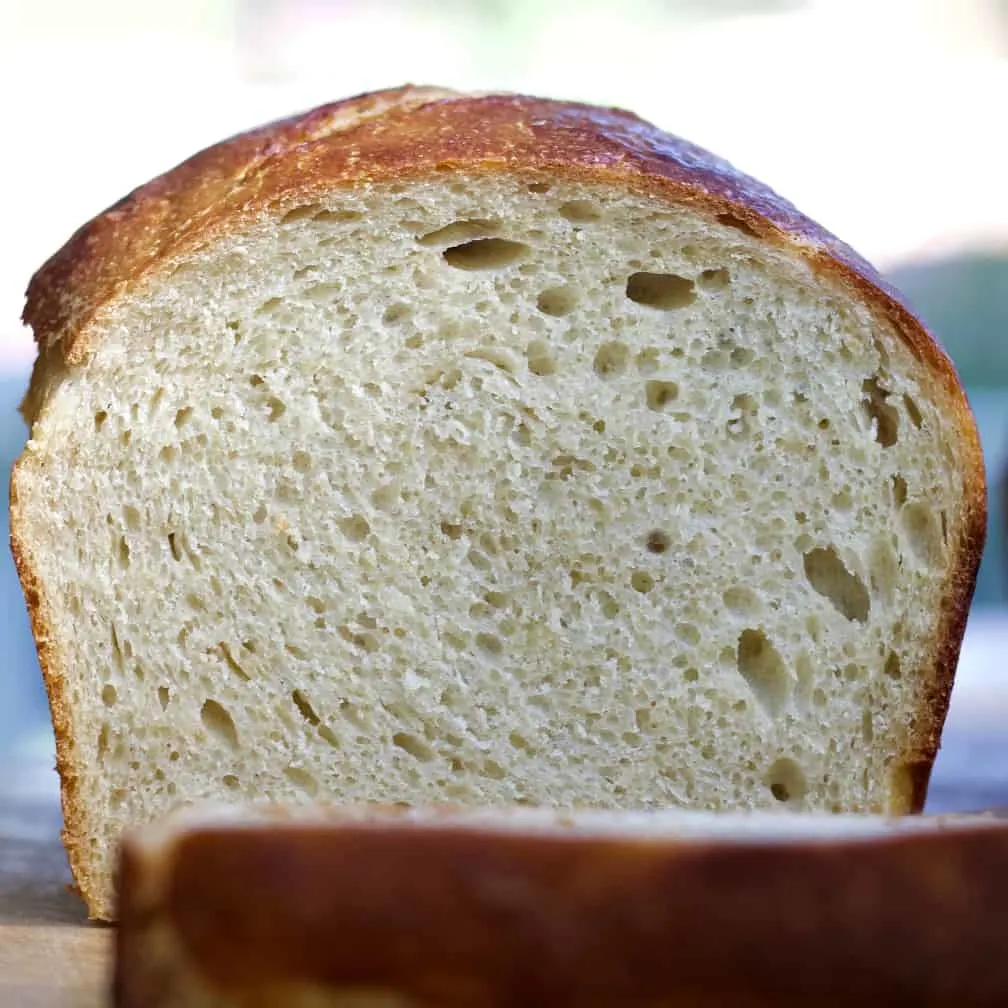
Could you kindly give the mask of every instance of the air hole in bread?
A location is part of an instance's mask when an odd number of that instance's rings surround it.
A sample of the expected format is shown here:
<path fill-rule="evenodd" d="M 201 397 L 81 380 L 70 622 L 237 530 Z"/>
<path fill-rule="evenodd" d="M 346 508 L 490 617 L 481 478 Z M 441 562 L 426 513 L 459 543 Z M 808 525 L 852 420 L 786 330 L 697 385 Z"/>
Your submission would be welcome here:
<path fill-rule="evenodd" d="M 892 487 L 894 504 L 898 508 L 905 504 L 908 494 L 908 489 L 906 481 L 901 475 L 897 474 L 892 477 Z"/>
<path fill-rule="evenodd" d="M 675 625 L 674 631 L 676 636 L 690 647 L 694 647 L 700 643 L 701 637 L 700 631 L 694 624 L 686 622 L 680 622 Z"/>
<path fill-rule="evenodd" d="M 342 748 L 340 740 L 332 729 L 327 724 L 320 724 L 317 729 L 318 734 L 321 739 L 334 749 L 338 749 Z"/>
<path fill-rule="evenodd" d="M 749 615 L 754 614 L 760 610 L 760 602 L 758 597 L 751 589 L 740 586 L 735 586 L 724 591 L 722 597 L 725 608 L 731 613 L 737 615 Z"/>
<path fill-rule="evenodd" d="M 317 204 L 305 204 L 296 207 L 288 211 L 281 217 L 280 221 L 281 225 L 294 224 L 303 221 L 312 219 L 322 208 Z"/>
<path fill-rule="evenodd" d="M 890 651 L 887 655 L 883 669 L 884 674 L 889 678 L 895 680 L 901 679 L 902 675 L 902 671 L 900 658 L 896 652 Z"/>
<path fill-rule="evenodd" d="M 466 559 L 470 564 L 480 570 L 487 571 L 491 570 L 492 566 L 487 556 L 479 550 L 473 549 L 467 553 Z"/>
<path fill-rule="evenodd" d="M 212 699 L 207 699 L 202 706 L 200 714 L 202 723 L 210 735 L 229 749 L 235 751 L 238 747 L 238 735 L 234 721 L 228 710 L 218 702 Z"/>
<path fill-rule="evenodd" d="M 436 755 L 433 749 L 423 740 L 413 733 L 405 732 L 397 732 L 392 737 L 392 743 L 417 760 L 423 762 L 431 762 Z"/>
<path fill-rule="evenodd" d="M 294 705 L 302 717 L 312 726 L 317 726 L 322 722 L 308 699 L 301 690 L 295 689 L 292 693 L 292 700 Z"/>
<path fill-rule="evenodd" d="M 723 212 L 718 214 L 716 218 L 719 223 L 742 233 L 750 237 L 756 238 L 760 237 L 759 233 L 744 219 L 736 214 L 729 212 Z"/>
<path fill-rule="evenodd" d="M 801 803 L 808 789 L 806 777 L 800 765 L 794 759 L 783 757 L 773 763 L 766 774 L 765 781 L 775 800 L 782 803 L 797 805 Z"/>
<path fill-rule="evenodd" d="M 597 595 L 599 607 L 603 615 L 608 619 L 615 619 L 620 613 L 621 609 L 615 598 L 608 592 L 604 590 L 600 590 Z"/>
<path fill-rule="evenodd" d="M 260 304 L 255 310 L 255 315 L 264 315 L 268 316 L 276 313 L 283 305 L 283 300 L 279 297 L 273 297 Z"/>
<path fill-rule="evenodd" d="M 689 305 L 696 299 L 695 287 L 693 281 L 685 277 L 674 274 L 643 272 L 636 272 L 628 278 L 626 286 L 626 295 L 631 301 L 644 306 L 666 311 L 680 309 Z"/>
<path fill-rule="evenodd" d="M 629 347 L 624 343 L 617 341 L 611 341 L 602 344 L 595 355 L 593 363 L 594 372 L 600 377 L 605 378 L 617 375 L 625 371 L 629 360 Z"/>
<path fill-rule="evenodd" d="M 862 714 L 862 740 L 867 745 L 871 745 L 874 740 L 874 724 L 871 709 L 866 707 Z"/>
<path fill-rule="evenodd" d="M 124 520 L 127 528 L 132 531 L 138 531 L 141 525 L 139 512 L 133 505 L 126 505 L 124 508 Z"/>
<path fill-rule="evenodd" d="M 746 366 L 754 361 L 756 354 L 751 348 L 740 346 L 736 346 L 730 351 L 729 358 L 732 364 L 737 367 L 741 367 Z"/>
<path fill-rule="evenodd" d="M 726 429 L 729 437 L 738 438 L 748 436 L 755 428 L 755 419 L 758 414 L 759 403 L 753 396 L 747 393 L 743 393 L 733 397 L 731 405 L 731 418 L 727 421 Z"/>
<path fill-rule="evenodd" d="M 230 774 L 226 774 L 221 778 L 221 782 L 224 786 L 226 788 L 230 790 L 236 790 L 240 789 L 240 780 L 236 775 Z"/>
<path fill-rule="evenodd" d="M 537 297 L 537 307 L 540 312 L 549 316 L 560 317 L 567 315 L 574 310 L 578 302 L 577 293 L 573 288 L 565 286 L 546 288 Z"/>
<path fill-rule="evenodd" d="M 220 642 L 218 645 L 218 651 L 227 668 L 245 682 L 251 681 L 252 677 L 236 658 L 226 642 Z"/>
<path fill-rule="evenodd" d="M 867 589 L 861 579 L 849 571 L 834 548 L 814 548 L 804 555 L 803 562 L 805 575 L 814 590 L 829 601 L 846 619 L 863 623 L 867 621 L 870 609 L 870 597 Z"/>
<path fill-rule="evenodd" d="M 722 290 L 728 287 L 731 282 L 731 276 L 729 271 L 724 268 L 713 268 L 702 270 L 697 279 L 697 285 L 706 290 L 711 291 Z"/>
<path fill-rule="evenodd" d="M 654 529 L 648 535 L 646 541 L 646 547 L 649 552 L 657 554 L 662 554 L 666 552 L 670 544 L 669 536 L 663 531 L 659 529 Z"/>
<path fill-rule="evenodd" d="M 454 221 L 438 229 L 422 235 L 417 240 L 420 245 L 434 247 L 447 247 L 476 239 L 489 237 L 495 234 L 499 227 L 497 222 L 485 219 L 470 219 Z"/>
<path fill-rule="evenodd" d="M 339 223 L 350 223 L 359 221 L 364 219 L 364 214 L 360 211 L 348 209 L 331 210 L 329 209 L 323 209 L 314 215 L 314 220 L 318 222 Z"/>
<path fill-rule="evenodd" d="M 291 766 L 285 768 L 284 773 L 288 780 L 299 789 L 309 796 L 313 796 L 317 795 L 319 788 L 318 782 L 312 774 L 302 768 Z"/>
<path fill-rule="evenodd" d="M 589 200 L 574 200 L 563 203 L 558 209 L 559 215 L 569 221 L 576 223 L 585 223 L 600 220 L 602 216 L 601 209 Z"/>
<path fill-rule="evenodd" d="M 276 422 L 283 416 L 287 408 L 285 403 L 278 397 L 273 396 L 268 399 L 266 404 L 268 412 L 268 418 L 269 422 Z"/>
<path fill-rule="evenodd" d="M 106 683 L 102 690 L 102 702 L 107 707 L 111 707 L 116 704 L 118 697 L 117 691 L 114 685 L 110 683 Z"/>
<path fill-rule="evenodd" d="M 484 632 L 480 632 L 475 635 L 475 643 L 480 650 L 490 655 L 500 655 L 503 651 L 503 645 L 500 639 L 495 634 Z"/>
<path fill-rule="evenodd" d="M 533 340 L 526 348 L 526 358 L 528 369 L 534 375 L 544 377 L 555 373 L 557 369 L 557 364 L 551 353 L 550 344 L 543 340 Z"/>
<path fill-rule="evenodd" d="M 338 299 L 342 289 L 341 285 L 337 283 L 318 283 L 305 288 L 303 292 L 304 297 L 318 304 L 323 305 L 331 304 Z M 279 307 L 279 302 L 270 309 L 263 305 L 263 311 L 269 311 Z"/>
<path fill-rule="evenodd" d="M 890 447 L 898 441 L 898 427 L 899 415 L 897 410 L 887 402 L 890 392 L 882 387 L 877 376 L 864 381 L 862 385 L 862 405 L 873 425 L 875 440 L 884 447 Z"/>
<path fill-rule="evenodd" d="M 125 537 L 119 537 L 117 555 L 118 561 L 120 566 L 125 569 L 130 566 L 130 547 Z"/>
<path fill-rule="evenodd" d="M 759 628 L 745 630 L 739 635 L 736 653 L 736 663 L 738 671 L 762 709 L 773 718 L 779 716 L 789 704 L 792 687 L 792 680 L 779 653 L 765 633 Z"/>
<path fill-rule="evenodd" d="M 942 541 L 946 547 L 949 541 L 948 528 L 948 520 L 946 511 L 942 510 L 939 514 Z"/>
<path fill-rule="evenodd" d="M 289 225 L 308 220 L 323 222 L 351 222 L 361 220 L 363 216 L 361 212 L 347 209 L 341 210 L 328 210 L 315 203 L 300 205 L 290 210 L 283 215 L 280 220 L 280 225 Z"/>
<path fill-rule="evenodd" d="M 94 426 L 96 431 L 100 431 L 104 425 L 108 417 L 107 411 L 103 410 L 99 410 L 94 415 Z"/>
<path fill-rule="evenodd" d="M 509 743 L 512 747 L 520 750 L 531 756 L 535 756 L 537 752 L 536 747 L 522 734 L 519 731 L 513 730 L 508 733 L 508 739 Z"/>
<path fill-rule="evenodd" d="M 372 504 L 378 511 L 388 512 L 392 511 L 401 497 L 401 492 L 399 487 L 396 483 L 391 483 L 380 486 L 373 491 L 370 498 Z"/>
<path fill-rule="evenodd" d="M 495 270 L 505 268 L 523 259 L 530 251 L 529 247 L 523 243 L 501 238 L 483 238 L 446 248 L 442 254 L 446 264 L 458 269 L 471 271 Z"/>
<path fill-rule="evenodd" d="M 896 588 L 899 576 L 899 561 L 888 534 L 878 537 L 872 546 L 869 558 L 869 565 L 871 585 L 873 594 L 885 600 L 890 600 Z"/>
<path fill-rule="evenodd" d="M 500 763 L 488 757 L 483 764 L 483 773 L 488 777 L 495 780 L 502 780 L 508 777 L 508 771 Z"/>
<path fill-rule="evenodd" d="M 679 397 L 679 386 L 675 381 L 661 380 L 651 380 L 645 383 L 645 397 L 648 408 L 655 411 L 663 411 Z"/>
<path fill-rule="evenodd" d="M 905 408 L 911 422 L 917 429 L 921 429 L 923 425 L 923 417 L 918 406 L 912 397 L 908 394 L 904 394 L 903 399 Z"/>
<path fill-rule="evenodd" d="M 170 700 L 170 691 L 168 687 L 164 686 L 160 686 L 157 691 L 159 703 L 162 710 L 166 710 Z"/>
<path fill-rule="evenodd" d="M 645 571 L 637 570 L 632 573 L 631 578 L 631 585 L 635 591 L 643 594 L 647 594 L 654 588 L 655 580 L 651 574 Z"/>
<path fill-rule="evenodd" d="M 527 186 L 529 193 L 540 194 L 545 194 L 549 192 L 552 187 L 550 183 L 546 182 L 534 182 L 536 183 L 531 183 Z"/>
<path fill-rule="evenodd" d="M 109 752 L 109 730 L 107 725 L 103 725 L 98 733 L 97 744 L 97 755 L 99 763 L 104 763 L 105 759 Z"/>
<path fill-rule="evenodd" d="M 382 315 L 382 323 L 388 326 L 397 325 L 409 319 L 412 313 L 412 308 L 407 304 L 402 302 L 398 302 L 389 306 Z"/>
<path fill-rule="evenodd" d="M 355 647 L 369 653 L 377 652 L 380 648 L 379 642 L 372 634 L 366 633 L 357 633 L 352 630 L 346 625 L 337 626 L 337 632 L 341 638 Z"/>
<path fill-rule="evenodd" d="M 513 376 L 518 372 L 518 363 L 509 350 L 498 346 L 481 346 L 468 351 L 463 355 L 468 359 L 483 360 L 493 365 L 502 371 Z"/>
<path fill-rule="evenodd" d="M 289 641 L 284 644 L 284 650 L 293 657 L 300 661 L 305 661 L 309 660 L 309 654 L 305 649 Z"/>
<path fill-rule="evenodd" d="M 901 524 L 906 539 L 914 555 L 924 564 L 933 565 L 937 563 L 942 553 L 939 526 L 929 504 L 915 503 L 906 506 L 901 515 Z"/>

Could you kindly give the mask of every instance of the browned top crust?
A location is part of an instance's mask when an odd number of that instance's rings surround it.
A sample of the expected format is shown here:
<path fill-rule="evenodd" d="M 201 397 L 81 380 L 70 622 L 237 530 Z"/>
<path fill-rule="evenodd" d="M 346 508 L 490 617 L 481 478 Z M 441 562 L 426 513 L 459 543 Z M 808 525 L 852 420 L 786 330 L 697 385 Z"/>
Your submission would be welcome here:
<path fill-rule="evenodd" d="M 373 1003 L 446 1008 L 543 1005 L 648 1006 L 973 1005 L 1008 1004 L 1008 966 L 1001 947 L 1008 928 L 1008 830 L 1001 824 L 861 840 L 715 841 L 528 833 L 433 825 L 417 828 L 376 823 L 338 826 L 196 828 L 151 854 L 128 842 L 124 850 L 121 914 L 115 971 L 117 1008 L 159 1008 L 186 1003 L 182 991 L 211 992 L 229 1005 L 280 1006 L 303 983 L 335 1006 L 338 992 L 378 992 L 387 998 Z"/>

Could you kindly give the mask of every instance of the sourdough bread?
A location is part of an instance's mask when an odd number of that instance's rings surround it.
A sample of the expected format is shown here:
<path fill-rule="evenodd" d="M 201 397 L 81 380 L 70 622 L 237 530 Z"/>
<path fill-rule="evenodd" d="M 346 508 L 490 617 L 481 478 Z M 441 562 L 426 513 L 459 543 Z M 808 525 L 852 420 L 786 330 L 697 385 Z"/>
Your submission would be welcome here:
<path fill-rule="evenodd" d="M 904 811 L 920 808 L 942 725 L 983 539 L 986 487 L 975 425 L 950 362 L 919 322 L 867 264 L 764 187 L 711 156 L 624 113 L 513 96 L 470 97 L 409 87 L 333 105 L 222 143 L 139 189 L 82 229 L 31 281 L 25 313 L 41 349 L 24 408 L 32 433 L 12 479 L 12 540 L 52 705 L 70 862 L 93 915 L 111 915 L 113 854 L 121 829 L 197 799 L 732 808 Z"/>
<path fill-rule="evenodd" d="M 364 812 L 346 816 L 194 813 L 127 836 L 123 854 L 121 921 L 117 936 L 115 999 L 116 1008 L 347 1008 L 503 1008 L 507 1006 L 738 1006 L 889 1005 L 952 1006 L 1008 1003 L 1008 973 L 1000 943 L 1008 928 L 1008 826 L 996 820 L 746 813 L 582 813 L 566 817 L 537 809 L 514 813 Z"/>

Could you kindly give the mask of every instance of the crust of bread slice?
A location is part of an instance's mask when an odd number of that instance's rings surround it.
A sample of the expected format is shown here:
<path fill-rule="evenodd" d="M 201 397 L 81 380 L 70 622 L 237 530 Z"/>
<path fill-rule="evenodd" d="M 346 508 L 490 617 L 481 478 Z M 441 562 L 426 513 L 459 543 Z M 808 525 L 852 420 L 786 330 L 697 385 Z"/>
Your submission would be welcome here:
<path fill-rule="evenodd" d="M 30 282 L 23 320 L 34 329 L 40 352 L 22 409 L 29 426 L 42 414 L 54 391 L 94 350 L 110 306 L 152 272 L 168 270 L 185 255 L 269 209 L 284 210 L 329 189 L 456 172 L 524 174 L 531 180 L 557 178 L 609 183 L 690 206 L 804 257 L 811 267 L 847 288 L 880 319 L 893 326 L 933 379 L 933 387 L 964 442 L 964 512 L 947 577 L 930 682 L 923 684 L 922 704 L 900 764 L 905 766 L 903 809 L 922 809 L 930 770 L 938 747 L 986 529 L 986 483 L 976 427 L 951 362 L 911 309 L 868 263 L 777 195 L 709 153 L 666 134 L 626 112 L 511 95 L 465 96 L 434 88 L 405 88 L 355 97 L 239 136 L 206 150 L 130 194 L 78 231 Z M 77 781 L 84 768 L 76 753 L 65 671 L 46 594 L 31 553 L 17 482 L 34 462 L 27 454 L 15 465 L 11 487 L 11 540 L 50 701 L 62 787 L 66 845 L 77 882 L 88 897 L 89 885 L 82 848 L 86 835 Z"/>
<path fill-rule="evenodd" d="M 722 825 L 707 837 L 685 813 L 661 827 L 661 816 L 570 817 L 437 817 L 426 813 L 411 819 L 378 815 L 369 821 L 193 822 L 171 830 L 160 826 L 126 839 L 122 860 L 121 913 L 114 978 L 116 1008 L 312 1005 L 462 1008 L 466 1006 L 596 1005 L 786 1006 L 870 1004 L 937 1006 L 1008 1003 L 1008 969 L 1001 947 L 1008 924 L 1008 825 L 980 818 L 947 825 L 918 819 L 921 828 L 863 821 L 847 831 L 810 816 L 775 829 L 771 815 L 721 815 Z"/>

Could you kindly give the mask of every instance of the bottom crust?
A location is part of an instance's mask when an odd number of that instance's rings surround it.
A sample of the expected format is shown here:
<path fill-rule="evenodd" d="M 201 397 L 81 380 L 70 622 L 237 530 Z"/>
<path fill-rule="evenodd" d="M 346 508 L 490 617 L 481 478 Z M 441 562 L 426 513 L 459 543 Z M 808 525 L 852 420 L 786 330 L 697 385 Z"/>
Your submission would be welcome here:
<path fill-rule="evenodd" d="M 991 819 L 951 829 L 897 831 L 891 836 L 844 839 L 680 839 L 484 828 L 448 824 L 372 823 L 196 826 L 153 844 L 128 838 L 123 850 L 114 1004 L 120 1008 L 194 1008 L 367 1005 L 373 1008 L 550 1005 L 660 1005 L 723 1006 L 871 1004 L 955 1005 L 1008 1004 L 1008 826 Z"/>

